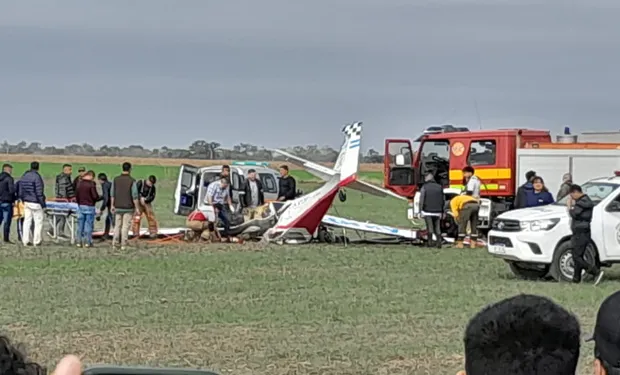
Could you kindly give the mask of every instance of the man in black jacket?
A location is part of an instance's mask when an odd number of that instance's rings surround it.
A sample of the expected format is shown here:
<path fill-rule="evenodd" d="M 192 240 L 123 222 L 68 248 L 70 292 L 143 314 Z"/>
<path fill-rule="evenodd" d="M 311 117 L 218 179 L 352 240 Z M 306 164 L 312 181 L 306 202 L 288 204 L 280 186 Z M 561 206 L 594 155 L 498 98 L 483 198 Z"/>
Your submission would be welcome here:
<path fill-rule="evenodd" d="M 103 213 L 105 209 L 106 213 L 104 228 L 104 232 L 102 238 L 104 240 L 109 238 L 110 229 L 114 226 L 114 214 L 111 213 L 111 195 L 110 197 L 112 183 L 108 179 L 106 173 L 101 173 L 97 176 L 100 183 L 102 192 L 102 202 L 100 210 L 101 213 Z"/>
<path fill-rule="evenodd" d="M 515 209 L 526 208 L 528 190 L 529 191 L 533 190 L 532 180 L 536 177 L 536 171 L 528 171 L 525 176 L 526 178 L 526 183 L 522 185 L 518 188 L 517 193 L 515 197 L 514 206 Z"/>
<path fill-rule="evenodd" d="M 10 229 L 13 212 L 13 206 L 16 199 L 16 194 L 15 183 L 12 174 L 12 167 L 9 163 L 2 166 L 2 171 L 0 174 L 0 225 L 3 225 L 3 241 L 6 243 L 10 243 Z"/>
<path fill-rule="evenodd" d="M 158 232 L 158 226 L 152 205 L 153 202 L 156 196 L 156 177 L 152 175 L 145 180 L 141 180 L 136 183 L 139 196 L 139 203 L 138 208 L 141 213 L 140 219 L 136 218 L 133 222 L 132 231 L 134 235 L 140 231 L 140 224 L 142 215 L 146 216 L 148 224 L 148 229 L 150 237 L 156 237 Z"/>
<path fill-rule="evenodd" d="M 57 201 L 68 202 L 75 200 L 75 187 L 72 180 L 72 166 L 69 164 L 64 164 L 62 168 L 62 172 L 56 176 L 55 187 L 55 197 Z M 64 215 L 56 215 L 56 235 L 59 237 L 64 237 L 67 217 Z M 47 233 L 50 237 L 54 237 L 54 234 L 51 230 Z"/>
<path fill-rule="evenodd" d="M 603 275 L 603 271 L 598 268 L 596 264 L 592 264 L 586 261 L 584 257 L 587 247 L 591 241 L 591 233 L 590 224 L 592 220 L 594 204 L 588 195 L 584 194 L 580 185 L 572 184 L 569 191 L 570 196 L 567 201 L 567 205 L 571 219 L 571 225 L 572 235 L 571 240 L 574 269 L 573 283 L 581 283 L 582 270 L 586 270 L 590 274 L 594 275 L 594 282 L 597 286 Z"/>
<path fill-rule="evenodd" d="M 244 193 L 245 191 L 243 202 L 248 211 L 249 219 L 253 220 L 257 213 L 257 208 L 264 204 L 264 195 L 262 182 L 256 178 L 256 171 L 253 169 L 248 170 L 247 179 L 244 188 Z"/>
<path fill-rule="evenodd" d="M 425 221 L 428 234 L 428 246 L 433 247 L 433 233 L 436 238 L 435 246 L 441 249 L 443 240 L 442 237 L 441 220 L 444 212 L 445 200 L 442 186 L 436 182 L 432 173 L 430 173 L 425 176 L 425 182 L 420 191 L 420 196 L 419 200 L 420 210 Z"/>
<path fill-rule="evenodd" d="M 296 182 L 294 178 L 289 175 L 289 167 L 283 164 L 280 168 L 280 172 L 281 176 L 279 180 L 279 191 L 277 201 L 287 201 L 295 199 L 296 195 Z"/>

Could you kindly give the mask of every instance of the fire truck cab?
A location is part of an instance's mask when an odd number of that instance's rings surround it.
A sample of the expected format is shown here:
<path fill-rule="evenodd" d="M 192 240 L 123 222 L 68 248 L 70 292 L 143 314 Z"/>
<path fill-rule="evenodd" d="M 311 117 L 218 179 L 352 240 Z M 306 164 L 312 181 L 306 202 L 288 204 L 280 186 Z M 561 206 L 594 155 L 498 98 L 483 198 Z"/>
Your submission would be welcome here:
<path fill-rule="evenodd" d="M 488 228 L 492 220 L 496 215 L 509 209 L 514 200 L 517 189 L 517 150 L 529 143 L 550 142 L 552 137 L 548 131 L 519 129 L 469 131 L 465 128 L 455 128 L 450 126 L 428 128 L 422 136 L 412 142 L 407 139 L 386 139 L 384 159 L 384 187 L 411 200 L 409 217 L 418 213 L 416 194 L 423 182 L 423 176 L 430 172 L 434 174 L 438 183 L 444 186 L 447 195 L 457 195 L 463 188 L 463 180 L 462 169 L 469 164 L 475 169 L 475 175 L 482 181 L 481 196 L 492 203 L 486 218 L 481 214 L 481 229 Z"/>

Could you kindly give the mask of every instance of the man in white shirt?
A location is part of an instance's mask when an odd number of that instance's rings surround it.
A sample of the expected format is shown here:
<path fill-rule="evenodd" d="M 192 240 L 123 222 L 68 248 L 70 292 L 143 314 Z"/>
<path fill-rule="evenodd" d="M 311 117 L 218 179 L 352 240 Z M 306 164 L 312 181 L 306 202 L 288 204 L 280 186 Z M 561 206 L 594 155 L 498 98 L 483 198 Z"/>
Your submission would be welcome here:
<path fill-rule="evenodd" d="M 230 221 L 223 204 L 228 204 L 232 211 L 232 201 L 229 192 L 229 185 L 227 177 L 221 177 L 220 179 L 209 184 L 206 195 L 205 200 L 208 205 L 212 205 L 214 208 L 217 216 L 222 222 L 224 226 L 224 230 L 223 235 L 228 238 L 230 237 Z"/>
<path fill-rule="evenodd" d="M 462 171 L 463 175 L 464 192 L 469 195 L 479 200 L 480 198 L 481 187 L 481 183 L 480 179 L 476 176 L 474 174 L 475 171 L 473 167 L 469 166 L 465 166 Z"/>

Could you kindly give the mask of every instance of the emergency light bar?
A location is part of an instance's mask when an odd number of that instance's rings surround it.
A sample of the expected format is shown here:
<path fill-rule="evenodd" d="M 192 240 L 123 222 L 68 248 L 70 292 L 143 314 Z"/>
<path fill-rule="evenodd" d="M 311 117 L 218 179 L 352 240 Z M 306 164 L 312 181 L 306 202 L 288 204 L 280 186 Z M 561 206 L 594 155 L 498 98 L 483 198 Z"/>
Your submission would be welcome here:
<path fill-rule="evenodd" d="M 257 166 L 268 167 L 270 163 L 266 162 L 248 161 L 234 161 L 233 160 L 232 165 L 245 166 Z"/>
<path fill-rule="evenodd" d="M 620 177 L 620 171 L 616 170 L 618 171 L 614 171 L 614 175 L 617 177 Z"/>

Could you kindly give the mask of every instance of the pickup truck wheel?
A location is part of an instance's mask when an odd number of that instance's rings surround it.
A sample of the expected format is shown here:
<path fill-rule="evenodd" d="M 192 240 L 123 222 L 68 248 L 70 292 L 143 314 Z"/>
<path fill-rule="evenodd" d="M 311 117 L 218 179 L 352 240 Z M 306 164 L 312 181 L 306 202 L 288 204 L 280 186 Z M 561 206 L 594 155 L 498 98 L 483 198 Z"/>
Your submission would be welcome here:
<path fill-rule="evenodd" d="M 554 258 L 549 273 L 556 281 L 565 282 L 572 282 L 574 271 L 574 265 L 572 255 L 572 246 L 570 241 L 566 241 L 558 246 L 554 254 Z M 587 262 L 592 263 L 597 263 L 598 259 L 596 255 L 596 251 L 592 244 L 588 244 L 584 257 Z"/>
<path fill-rule="evenodd" d="M 543 279 L 549 274 L 550 265 L 541 265 L 540 268 L 536 268 L 533 266 L 527 266 L 519 262 L 509 261 L 508 263 L 510 268 L 514 275 L 523 280 L 538 280 Z"/>

